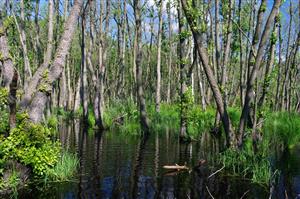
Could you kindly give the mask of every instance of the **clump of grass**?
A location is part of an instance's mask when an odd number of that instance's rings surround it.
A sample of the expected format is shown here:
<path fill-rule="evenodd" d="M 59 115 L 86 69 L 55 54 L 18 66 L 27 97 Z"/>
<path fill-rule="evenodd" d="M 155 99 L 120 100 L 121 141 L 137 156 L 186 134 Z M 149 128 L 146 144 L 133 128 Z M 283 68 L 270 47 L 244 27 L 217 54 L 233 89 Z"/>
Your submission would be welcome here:
<path fill-rule="evenodd" d="M 47 174 L 46 178 L 51 180 L 53 181 L 57 181 L 61 182 L 63 181 L 67 181 L 71 180 L 74 176 L 76 172 L 77 168 L 79 164 L 79 161 L 76 155 L 69 152 L 63 152 L 61 155 L 60 159 L 56 165 L 51 169 L 49 171 Z"/>
<path fill-rule="evenodd" d="M 281 145 L 285 148 L 288 147 L 290 148 L 296 144 L 300 142 L 300 118 L 298 114 L 297 113 L 279 112 L 278 113 L 274 113 L 269 115 L 264 123 L 263 129 L 263 133 L 264 141 L 267 142 L 267 147 L 272 146 L 277 146 Z"/>
<path fill-rule="evenodd" d="M 223 164 L 225 167 L 226 172 L 230 173 L 232 175 L 241 176 L 242 178 L 246 178 L 251 180 L 254 183 L 264 184 L 268 184 L 271 176 L 270 168 L 270 164 L 268 159 L 266 156 L 259 154 L 255 154 L 251 152 L 245 150 L 227 149 L 227 150 L 219 154 L 218 161 L 219 164 Z"/>

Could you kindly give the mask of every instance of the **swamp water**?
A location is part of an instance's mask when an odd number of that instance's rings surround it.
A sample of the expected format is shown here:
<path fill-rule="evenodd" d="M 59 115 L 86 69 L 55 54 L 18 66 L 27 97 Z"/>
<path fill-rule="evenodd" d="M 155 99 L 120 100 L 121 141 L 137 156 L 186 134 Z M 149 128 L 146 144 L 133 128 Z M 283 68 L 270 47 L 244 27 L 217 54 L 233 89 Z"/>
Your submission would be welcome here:
<path fill-rule="evenodd" d="M 59 128 L 59 136 L 64 149 L 76 153 L 80 160 L 80 165 L 75 179 L 69 182 L 59 183 L 50 183 L 44 187 L 32 184 L 27 189 L 20 192 L 18 197 L 26 199 L 44 198 L 46 199 L 101 198 L 177 198 L 181 199 L 196 198 L 269 198 L 269 188 L 253 184 L 248 180 L 242 180 L 236 177 L 230 176 L 223 176 L 221 172 L 207 179 L 207 177 L 220 167 L 211 170 L 209 165 L 201 169 L 200 172 L 191 171 L 191 172 L 186 171 L 169 173 L 162 167 L 165 165 L 186 164 L 190 169 L 197 165 L 200 159 L 210 160 L 218 147 L 214 139 L 207 135 L 202 137 L 201 141 L 188 144 L 180 144 L 177 138 L 172 131 L 168 131 L 157 133 L 153 133 L 146 139 L 142 139 L 138 136 L 133 136 L 122 134 L 118 132 L 106 132 L 101 135 L 85 132 L 81 128 L 79 123 L 72 122 Z M 300 191 L 300 146 L 288 153 L 284 158 L 288 158 L 281 167 L 282 171 L 275 189 L 274 198 L 285 198 L 288 191 L 289 198 L 295 198 Z"/>

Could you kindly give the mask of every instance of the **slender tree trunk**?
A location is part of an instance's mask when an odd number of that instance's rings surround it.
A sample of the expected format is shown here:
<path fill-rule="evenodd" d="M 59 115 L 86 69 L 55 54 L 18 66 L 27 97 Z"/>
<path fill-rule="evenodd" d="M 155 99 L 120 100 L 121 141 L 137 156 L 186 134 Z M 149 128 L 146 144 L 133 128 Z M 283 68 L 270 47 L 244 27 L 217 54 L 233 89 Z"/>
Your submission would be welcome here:
<path fill-rule="evenodd" d="M 221 83 L 220 73 L 221 69 L 221 53 L 220 40 L 219 23 L 219 0 L 215 0 L 215 21 L 214 19 L 215 25 L 215 48 L 216 66 L 217 72 L 216 74 L 218 82 Z"/>
<path fill-rule="evenodd" d="M 279 25 L 278 32 L 279 48 L 278 57 L 279 61 L 278 62 L 278 66 L 277 79 L 276 86 L 275 103 L 275 110 L 278 111 L 280 106 L 279 103 L 280 97 L 279 93 L 280 95 L 280 85 L 282 69 L 282 57 L 281 59 L 282 53 L 282 48 L 281 31 L 281 22 L 278 23 L 280 23 Z"/>
<path fill-rule="evenodd" d="M 247 82 L 247 86 L 245 100 L 240 120 L 238 132 L 239 132 L 239 146 L 241 147 L 243 143 L 244 132 L 246 121 L 249 115 L 250 111 L 250 104 L 254 96 L 253 88 L 255 81 L 258 69 L 261 64 L 264 53 L 263 53 L 265 46 L 270 34 L 274 20 L 277 15 L 281 0 L 275 0 L 272 10 L 267 20 L 261 39 L 260 39 L 258 48 L 255 58 L 254 66 L 253 66 Z M 253 42 L 256 46 L 256 41 L 259 40 L 259 36 L 258 32 L 260 32 L 261 26 L 262 19 L 259 17 L 263 17 L 261 15 L 261 13 L 265 11 L 261 8 L 265 6 L 266 6 L 265 2 L 263 0 L 258 17 L 258 22 L 256 27 L 255 34 Z M 248 63 L 252 64 L 253 62 L 251 55 Z"/>
<path fill-rule="evenodd" d="M 168 63 L 168 77 L 167 94 L 167 103 L 170 103 L 171 99 L 171 82 L 172 58 L 172 30 L 171 13 L 171 0 L 169 0 L 167 6 L 168 19 L 169 37 L 169 46 Z"/>
<path fill-rule="evenodd" d="M 141 16 L 141 4 L 140 0 L 134 0 L 133 5 L 134 3 L 134 13 L 136 26 L 135 39 L 136 44 L 135 47 L 136 57 L 135 61 L 136 65 L 136 79 L 138 102 L 139 105 L 140 119 L 141 126 L 143 131 L 147 134 L 149 131 L 150 125 L 149 127 L 150 122 L 149 118 L 148 118 L 146 110 L 146 106 L 143 89 L 142 82 L 142 39 L 141 41 L 142 36 L 141 25 L 142 25 Z"/>
<path fill-rule="evenodd" d="M 157 68 L 156 73 L 157 71 L 156 91 L 156 104 L 155 109 L 156 107 L 156 112 L 160 112 L 160 108 L 161 94 L 161 54 L 162 36 L 162 30 L 163 20 L 162 16 L 163 12 L 163 1 L 160 1 L 159 16 L 159 26 L 158 33 L 157 54 Z"/>
<path fill-rule="evenodd" d="M 178 2 L 177 15 L 178 13 L 178 26 L 179 24 L 178 31 L 179 39 L 178 48 L 178 52 L 180 71 L 180 139 L 183 140 L 188 137 L 187 136 L 188 132 L 187 131 L 187 112 L 188 106 L 185 101 L 185 95 L 187 90 L 186 79 L 186 65 L 184 61 L 184 52 L 185 48 L 184 45 L 185 41 L 185 37 L 182 35 L 184 30 L 183 18 L 182 13 L 182 6 L 180 2 Z"/>
<path fill-rule="evenodd" d="M 206 108 L 205 93 L 204 91 L 203 82 L 201 67 L 200 63 L 197 63 L 197 71 L 198 81 L 200 93 L 201 99 L 201 101 L 202 108 L 205 112 Z"/>
<path fill-rule="evenodd" d="M 192 5 L 188 5 L 187 1 L 185 0 L 181 0 L 183 8 L 184 11 L 188 22 L 191 28 L 192 33 L 194 38 L 198 53 L 204 69 L 206 75 L 214 96 L 217 106 L 218 111 L 219 111 L 224 128 L 226 136 L 226 141 L 228 146 L 232 146 L 234 147 L 236 146 L 236 142 L 230 119 L 228 115 L 227 109 L 223 99 L 222 96 L 221 92 L 218 86 L 217 81 L 213 73 L 208 61 L 208 54 L 204 47 L 203 46 L 201 40 L 201 36 L 198 29 L 196 28 L 197 26 L 193 17 L 189 11 L 190 10 Z"/>
<path fill-rule="evenodd" d="M 29 58 L 28 57 L 28 53 L 27 44 L 25 30 L 25 17 L 24 8 L 25 10 L 24 0 L 20 0 L 20 5 L 21 19 L 21 23 L 19 27 L 20 27 L 20 38 L 23 50 L 24 64 L 24 73 L 25 71 L 24 80 L 24 89 L 26 90 L 27 88 L 29 79 L 31 78 L 32 74 L 30 66 Z"/>
<path fill-rule="evenodd" d="M 83 116 L 84 120 L 87 120 L 88 114 L 88 90 L 87 79 L 86 56 L 85 31 L 85 25 L 86 27 L 85 20 L 85 16 L 82 16 L 81 29 L 81 92 L 80 90 L 81 96 L 81 103 L 83 106 Z"/>
<path fill-rule="evenodd" d="M 39 17 L 38 19 L 39 14 L 39 10 L 40 0 L 36 0 L 35 13 L 35 30 L 36 28 L 35 32 L 36 32 L 35 40 L 36 58 L 36 63 L 38 67 L 42 62 L 42 55 L 40 39 L 40 34 Z"/>
<path fill-rule="evenodd" d="M 243 30 L 239 29 L 239 38 L 240 50 L 239 48 L 240 54 L 239 52 L 240 70 L 239 80 L 240 88 L 240 97 L 241 107 L 243 107 L 244 103 L 244 85 L 243 75 L 244 71 L 243 62 L 243 42 L 242 31 Z M 242 0 L 239 0 L 238 11 L 238 24 L 240 28 L 241 26 L 241 8 Z"/>
<path fill-rule="evenodd" d="M 272 37 L 271 40 L 270 45 L 271 45 L 270 47 L 268 60 L 266 66 L 264 77 L 264 80 L 262 90 L 262 94 L 260 98 L 259 97 L 258 106 L 258 112 L 262 108 L 267 94 L 269 89 L 270 81 L 270 69 L 271 71 L 274 63 L 276 46 L 276 38 Z M 274 36 L 277 35 L 277 24 L 275 21 L 273 29 L 273 33 L 272 33 Z"/>

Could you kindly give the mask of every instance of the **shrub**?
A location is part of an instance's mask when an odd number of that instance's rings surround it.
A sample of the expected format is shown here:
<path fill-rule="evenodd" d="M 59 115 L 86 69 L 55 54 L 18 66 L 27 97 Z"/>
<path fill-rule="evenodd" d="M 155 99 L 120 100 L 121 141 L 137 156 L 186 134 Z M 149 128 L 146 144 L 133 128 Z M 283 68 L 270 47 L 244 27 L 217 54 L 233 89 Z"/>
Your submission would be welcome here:
<path fill-rule="evenodd" d="M 41 176 L 45 174 L 50 168 L 54 167 L 58 160 L 59 154 L 61 150 L 61 147 L 59 142 L 51 140 L 52 133 L 49 129 L 41 124 L 34 124 L 29 121 L 27 114 L 22 114 L 17 116 L 18 123 L 17 127 L 11 131 L 9 136 L 4 141 L 0 143 L 0 148 L 1 154 L 4 160 L 14 159 L 32 168 L 35 175 Z"/>

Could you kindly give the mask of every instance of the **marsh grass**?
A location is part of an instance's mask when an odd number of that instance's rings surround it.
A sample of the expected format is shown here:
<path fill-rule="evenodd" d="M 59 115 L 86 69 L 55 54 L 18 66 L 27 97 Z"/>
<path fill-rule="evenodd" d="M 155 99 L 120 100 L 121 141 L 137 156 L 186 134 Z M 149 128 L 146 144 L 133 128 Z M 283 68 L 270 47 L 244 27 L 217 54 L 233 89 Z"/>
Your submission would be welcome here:
<path fill-rule="evenodd" d="M 280 146 L 280 145 L 284 148 L 291 148 L 296 144 L 300 142 L 300 117 L 298 113 L 280 112 L 270 114 L 269 115 L 264 123 L 263 128 L 263 136 L 266 147 L 271 147 L 273 150 L 275 146 Z"/>
<path fill-rule="evenodd" d="M 66 151 L 62 153 L 60 158 L 56 165 L 51 169 L 48 172 L 45 177 L 47 180 L 60 182 L 72 180 L 75 174 L 79 164 L 79 161 L 76 155 Z"/>
<path fill-rule="evenodd" d="M 245 150 L 240 150 L 228 149 L 218 155 L 218 163 L 221 164 L 225 165 L 225 171 L 231 174 L 232 175 L 236 175 L 246 179 L 250 179 L 252 183 L 264 184 L 268 184 L 270 179 L 271 174 L 270 169 L 270 164 L 268 158 L 259 154 L 250 153 Z"/>

